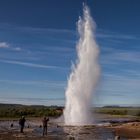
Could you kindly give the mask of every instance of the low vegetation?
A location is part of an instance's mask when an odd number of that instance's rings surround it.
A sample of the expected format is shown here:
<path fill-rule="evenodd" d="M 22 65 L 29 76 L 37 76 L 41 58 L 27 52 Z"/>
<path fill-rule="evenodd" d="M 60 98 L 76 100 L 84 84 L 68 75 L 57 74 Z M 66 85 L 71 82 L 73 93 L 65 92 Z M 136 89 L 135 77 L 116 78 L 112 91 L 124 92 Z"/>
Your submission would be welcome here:
<path fill-rule="evenodd" d="M 140 107 L 120 107 L 116 106 L 118 107 L 112 106 L 105 106 L 107 107 L 96 108 L 95 111 L 97 113 L 103 114 L 116 115 L 127 115 L 136 116 L 140 117 Z"/>
<path fill-rule="evenodd" d="M 14 118 L 19 117 L 23 115 L 27 117 L 40 117 L 44 116 L 57 117 L 61 115 L 62 113 L 62 109 L 63 109 L 62 107 L 52 106 L 46 107 L 48 106 L 28 106 L 24 105 L 8 104 L 0 104 L 0 118 L 10 118 L 8 117 Z"/>
<path fill-rule="evenodd" d="M 23 115 L 27 117 L 41 117 L 45 116 L 54 117 L 59 117 L 63 112 L 63 107 L 55 106 L 38 106 L 34 105 L 30 106 L 28 105 L 10 104 L 0 104 L 0 118 L 18 118 L 22 116 Z M 128 115 L 140 117 L 140 107 L 126 107 L 110 106 L 107 106 L 103 107 L 98 107 L 94 109 L 94 112 L 97 113 L 101 114 L 118 115 L 122 115 L 120 116 Z"/>

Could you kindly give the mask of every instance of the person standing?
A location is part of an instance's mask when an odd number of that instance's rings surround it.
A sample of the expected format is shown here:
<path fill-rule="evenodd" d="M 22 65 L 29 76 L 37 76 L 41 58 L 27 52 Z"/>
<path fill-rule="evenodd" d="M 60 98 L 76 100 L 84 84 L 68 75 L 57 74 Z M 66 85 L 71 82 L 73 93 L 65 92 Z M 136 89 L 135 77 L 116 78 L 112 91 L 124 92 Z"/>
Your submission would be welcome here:
<path fill-rule="evenodd" d="M 47 135 L 47 130 L 49 118 L 44 117 L 42 121 L 43 125 L 43 136 L 46 135 Z"/>
<path fill-rule="evenodd" d="M 22 116 L 19 121 L 20 129 L 20 133 L 23 133 L 23 130 L 25 125 L 25 121 L 26 121 L 24 116 Z"/>

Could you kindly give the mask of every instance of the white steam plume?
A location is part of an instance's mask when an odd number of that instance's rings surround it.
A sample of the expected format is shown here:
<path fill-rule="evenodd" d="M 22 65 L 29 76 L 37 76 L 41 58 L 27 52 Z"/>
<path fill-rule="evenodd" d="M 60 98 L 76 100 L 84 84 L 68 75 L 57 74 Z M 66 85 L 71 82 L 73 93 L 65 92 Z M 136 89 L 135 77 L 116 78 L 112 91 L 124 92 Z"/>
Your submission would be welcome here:
<path fill-rule="evenodd" d="M 66 125 L 82 125 L 89 124 L 93 123 L 93 117 L 91 117 L 91 113 L 92 97 L 94 94 L 97 83 L 99 78 L 100 72 L 100 68 L 98 62 L 99 49 L 94 36 L 95 24 L 90 14 L 89 8 L 85 5 L 83 11 L 84 15 L 82 19 L 80 16 L 78 23 L 78 30 L 80 37 L 79 41 L 77 45 L 77 53 L 78 59 L 77 57 L 76 65 L 73 65 L 72 73 L 70 75 L 68 82 L 68 84 L 65 95 L 66 95 L 66 101 L 64 113 L 64 120 Z"/>

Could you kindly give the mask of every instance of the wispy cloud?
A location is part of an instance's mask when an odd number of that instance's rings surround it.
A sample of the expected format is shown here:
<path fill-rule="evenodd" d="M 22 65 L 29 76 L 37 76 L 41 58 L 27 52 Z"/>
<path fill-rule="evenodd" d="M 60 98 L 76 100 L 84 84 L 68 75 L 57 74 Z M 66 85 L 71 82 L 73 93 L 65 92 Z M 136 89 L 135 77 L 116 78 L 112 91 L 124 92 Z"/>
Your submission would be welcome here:
<path fill-rule="evenodd" d="M 35 27 L 37 28 L 33 27 L 28 27 L 16 26 L 10 25 L 13 27 L 18 30 L 21 30 L 31 32 L 31 31 L 34 32 L 38 33 L 43 32 L 49 32 L 53 33 L 51 32 L 56 33 L 64 33 L 71 34 L 75 35 L 76 34 L 75 30 L 64 29 L 50 28 L 39 28 Z"/>
<path fill-rule="evenodd" d="M 24 62 L 19 61 L 5 60 L 0 60 L 0 62 L 5 63 L 13 64 L 18 65 L 20 65 L 28 67 L 42 68 L 47 69 L 65 69 L 67 68 L 56 66 L 44 65 L 32 63 Z"/>
<path fill-rule="evenodd" d="M 99 29 L 97 32 L 96 37 L 97 35 L 97 38 L 105 39 L 103 38 L 107 39 L 111 39 L 124 40 L 140 40 L 140 37 L 133 34 L 128 34 L 115 32 L 103 30 L 104 29 Z"/>
<path fill-rule="evenodd" d="M 5 42 L 0 42 L 0 48 L 9 48 L 9 44 Z"/>
<path fill-rule="evenodd" d="M 7 24 L 3 23 L 5 24 L 0 23 L 0 30 L 1 28 L 4 29 L 2 28 L 11 29 L 15 31 L 19 31 L 20 33 L 20 31 L 25 33 L 26 32 L 30 33 L 34 33 L 41 34 L 39 33 L 43 34 L 41 33 L 47 33 L 62 34 L 67 34 L 76 35 L 76 31 L 75 30 L 65 29 L 51 28 L 41 28 L 37 27 L 23 26 L 19 26 L 12 24 Z"/>
<path fill-rule="evenodd" d="M 19 47 L 12 47 L 9 43 L 5 42 L 0 42 L 0 48 L 3 48 L 15 51 L 20 51 L 23 50 Z"/>
<path fill-rule="evenodd" d="M 1 97 L 0 100 L 1 103 L 6 103 L 10 104 L 8 103 L 15 104 L 16 103 L 17 104 L 32 105 L 48 105 L 46 106 L 55 105 L 63 105 L 64 104 L 64 100 L 66 99 L 60 97 L 58 98 L 23 98 L 25 97 L 21 98 L 23 97 L 15 98 L 7 98 Z"/>
<path fill-rule="evenodd" d="M 116 49 L 111 50 L 111 51 L 107 49 L 107 51 L 110 53 L 103 54 L 101 57 L 101 63 L 105 65 L 108 64 L 121 64 L 125 62 L 126 64 L 126 62 L 130 64 L 140 64 L 140 52 L 136 51 L 120 50 L 114 50 Z"/>
<path fill-rule="evenodd" d="M 128 102 L 132 102 L 137 103 L 135 102 L 140 101 L 139 99 L 140 95 L 139 96 L 140 87 L 139 85 L 140 81 L 139 77 L 135 78 L 136 77 L 131 77 L 121 74 L 107 73 L 109 74 L 104 74 L 103 77 L 104 77 L 99 89 L 98 88 L 98 93 L 97 95 L 100 99 L 101 97 L 102 102 L 106 102 L 107 104 L 108 100 L 112 101 L 111 100 L 115 103 L 118 99 L 119 100 L 121 104 L 122 103 L 126 104 Z M 115 96 L 115 100 L 114 98 Z"/>
<path fill-rule="evenodd" d="M 66 81 L 55 81 L 41 80 L 0 80 L 0 83 L 10 84 L 19 85 L 27 85 L 32 86 L 30 85 L 37 86 L 46 86 L 52 88 L 63 88 L 63 90 L 66 86 Z"/>
<path fill-rule="evenodd" d="M 108 38 L 113 39 L 118 39 L 131 40 L 140 40 L 140 38 L 133 35 L 117 34 L 113 34 L 105 33 L 97 33 L 97 37 L 100 38 L 106 38 L 110 39 Z"/>
<path fill-rule="evenodd" d="M 3 28 L 7 28 L 12 29 L 18 31 L 26 32 L 30 32 L 31 34 L 31 32 L 39 34 L 42 33 L 40 34 L 45 33 L 60 34 L 69 34 L 73 36 L 74 34 L 74 37 L 77 33 L 77 31 L 68 29 L 64 29 L 52 28 L 41 28 L 37 27 L 23 26 L 25 27 L 21 26 L 17 26 L 12 24 L 4 24 L 0 23 L 2 29 Z M 102 29 L 98 29 L 96 34 L 97 38 L 107 38 L 122 39 L 129 40 L 127 39 L 134 40 L 140 40 L 140 37 L 138 36 L 136 36 L 132 34 L 128 34 L 116 32 L 106 30 Z"/>
<path fill-rule="evenodd" d="M 11 29 L 18 32 L 26 33 L 41 34 L 39 35 L 46 34 L 50 36 L 47 36 L 55 40 L 57 40 L 58 39 L 60 35 L 63 35 L 63 37 L 67 36 L 67 38 L 72 37 L 76 37 L 77 35 L 77 31 L 75 30 L 66 29 L 50 28 L 41 28 L 35 27 L 23 26 L 25 27 L 21 26 L 18 26 L 10 24 L 1 24 L 0 22 L 0 28 L 6 28 Z M 98 29 L 96 33 L 96 37 L 98 38 L 105 39 L 124 40 L 140 40 L 140 36 L 137 36 L 133 34 L 128 34 L 116 32 L 106 30 L 102 29 Z M 75 43 L 72 39 L 72 42 L 70 39 L 66 39 L 66 37 L 64 40 L 61 38 L 63 41 L 67 41 Z M 57 36 L 58 38 L 54 38 L 54 36 Z"/>
<path fill-rule="evenodd" d="M 120 52 L 116 54 L 116 58 L 119 60 L 121 60 L 131 62 L 135 62 L 136 64 L 136 62 L 139 63 L 140 63 L 140 53 L 138 52 Z"/>
<path fill-rule="evenodd" d="M 14 47 L 16 48 L 11 48 L 16 51 L 20 51 L 23 50 L 19 47 Z"/>

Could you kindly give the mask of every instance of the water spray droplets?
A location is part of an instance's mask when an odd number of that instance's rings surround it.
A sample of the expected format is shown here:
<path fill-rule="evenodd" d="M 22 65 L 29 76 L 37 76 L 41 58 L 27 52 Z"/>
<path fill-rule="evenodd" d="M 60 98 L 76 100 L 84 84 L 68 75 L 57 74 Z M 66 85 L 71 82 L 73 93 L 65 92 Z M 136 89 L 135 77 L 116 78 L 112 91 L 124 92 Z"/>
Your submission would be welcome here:
<path fill-rule="evenodd" d="M 73 68 L 68 81 L 68 84 L 65 95 L 66 95 L 66 103 L 64 113 L 64 120 L 66 125 L 81 125 L 90 124 L 94 121 L 93 120 L 91 116 L 91 110 L 92 100 L 99 77 L 100 73 L 100 68 L 98 62 L 99 49 L 96 43 L 94 36 L 95 23 L 90 15 L 90 12 L 88 7 L 84 5 L 83 13 L 84 17 L 82 19 L 80 16 L 78 23 L 78 32 L 80 37 L 77 46 L 77 62 Z"/>

